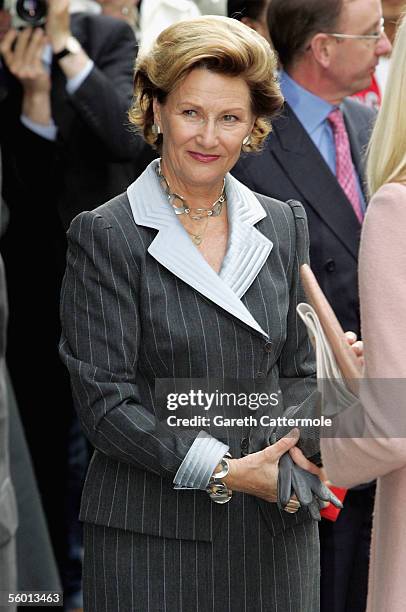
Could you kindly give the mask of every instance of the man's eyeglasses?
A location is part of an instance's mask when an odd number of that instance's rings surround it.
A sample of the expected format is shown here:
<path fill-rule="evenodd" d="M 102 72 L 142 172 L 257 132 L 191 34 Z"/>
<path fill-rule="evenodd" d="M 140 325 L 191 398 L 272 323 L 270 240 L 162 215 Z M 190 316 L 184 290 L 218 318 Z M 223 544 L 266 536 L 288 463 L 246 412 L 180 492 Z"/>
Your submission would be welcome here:
<path fill-rule="evenodd" d="M 365 40 L 377 42 L 379 41 L 384 33 L 384 18 L 381 18 L 380 21 L 379 30 L 370 34 L 365 34 L 361 35 L 353 34 L 335 33 L 325 32 L 324 34 L 331 36 L 338 39 L 352 39 Z"/>

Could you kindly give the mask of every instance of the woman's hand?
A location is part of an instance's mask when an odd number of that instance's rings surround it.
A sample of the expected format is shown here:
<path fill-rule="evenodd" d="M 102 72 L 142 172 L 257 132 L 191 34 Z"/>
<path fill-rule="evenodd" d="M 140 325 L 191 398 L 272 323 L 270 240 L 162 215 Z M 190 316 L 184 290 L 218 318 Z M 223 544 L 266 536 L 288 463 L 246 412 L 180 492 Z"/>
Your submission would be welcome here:
<path fill-rule="evenodd" d="M 296 465 L 318 477 L 322 483 L 328 487 L 332 484 L 328 478 L 324 468 L 319 467 L 309 461 L 298 447 L 293 447 L 295 448 L 290 449 L 289 453 Z"/>
<path fill-rule="evenodd" d="M 298 447 L 293 447 L 295 448 L 290 449 L 289 453 L 295 463 L 296 464 L 303 469 L 317 476 L 320 480 L 326 484 L 328 484 L 327 478 L 324 469 L 317 466 L 308 460 L 303 453 Z"/>
<path fill-rule="evenodd" d="M 345 335 L 348 343 L 351 347 L 355 355 L 357 356 L 360 367 L 362 369 L 364 365 L 364 357 L 363 342 L 357 340 L 357 335 L 353 332 L 349 331 L 345 333 Z"/>
<path fill-rule="evenodd" d="M 274 444 L 258 452 L 250 454 L 242 458 L 229 460 L 229 474 L 224 478 L 224 482 L 229 489 L 246 493 L 260 498 L 270 502 L 276 502 L 278 490 L 278 467 L 279 461 L 282 456 L 296 445 L 299 438 L 299 430 L 294 429 Z"/>

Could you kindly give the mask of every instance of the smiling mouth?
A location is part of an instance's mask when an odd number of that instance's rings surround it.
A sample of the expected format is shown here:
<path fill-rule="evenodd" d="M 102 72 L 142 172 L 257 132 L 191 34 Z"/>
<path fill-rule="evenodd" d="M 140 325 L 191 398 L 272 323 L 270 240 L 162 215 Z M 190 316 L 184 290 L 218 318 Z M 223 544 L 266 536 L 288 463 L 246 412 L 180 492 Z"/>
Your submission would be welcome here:
<path fill-rule="evenodd" d="M 215 161 L 219 159 L 221 157 L 218 155 L 208 155 L 193 151 L 188 151 L 189 155 L 194 159 L 201 162 L 206 163 L 214 162 Z"/>

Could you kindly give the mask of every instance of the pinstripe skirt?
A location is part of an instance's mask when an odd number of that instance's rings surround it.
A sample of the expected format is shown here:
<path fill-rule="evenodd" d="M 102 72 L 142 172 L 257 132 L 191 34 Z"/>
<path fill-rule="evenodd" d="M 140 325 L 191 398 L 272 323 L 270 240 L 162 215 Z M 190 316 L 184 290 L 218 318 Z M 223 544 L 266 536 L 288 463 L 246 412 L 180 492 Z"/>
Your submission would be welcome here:
<path fill-rule="evenodd" d="M 317 612 L 319 608 L 319 544 L 317 523 L 309 520 L 282 531 L 274 536 L 270 533 L 254 498 L 244 495 L 244 502 L 233 508 L 231 499 L 226 517 L 212 543 L 208 542 L 163 538 L 89 523 L 84 524 L 84 560 L 83 579 L 85 612 Z"/>

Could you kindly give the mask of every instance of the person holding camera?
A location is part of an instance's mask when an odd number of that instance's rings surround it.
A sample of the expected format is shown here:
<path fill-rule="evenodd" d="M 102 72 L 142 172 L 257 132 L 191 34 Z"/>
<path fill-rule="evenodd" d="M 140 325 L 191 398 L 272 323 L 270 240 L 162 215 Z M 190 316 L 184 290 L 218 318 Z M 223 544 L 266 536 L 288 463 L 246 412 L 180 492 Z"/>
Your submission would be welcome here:
<path fill-rule="evenodd" d="M 77 514 L 87 451 L 85 440 L 75 430 L 69 381 L 59 361 L 56 347 L 60 333 L 58 311 L 60 286 L 65 262 L 65 229 L 78 212 L 89 209 L 120 192 L 131 182 L 154 155 L 142 141 L 128 131 L 126 114 L 132 97 L 132 73 L 136 52 L 135 35 L 128 24 L 108 16 L 80 13 L 69 15 L 69 0 L 50 0 L 46 6 L 37 0 L 32 4 L 33 14 L 27 15 L 22 11 L 19 0 L 0 11 L 0 22 L 2 66 L 0 70 L 0 138 L 4 156 L 4 197 L 10 209 L 10 223 L 3 241 L 3 254 L 7 264 L 10 305 L 9 350 L 8 360 L 42 495 L 54 547 L 62 575 L 69 574 L 75 586 L 65 592 L 68 605 L 69 591 L 80 591 L 81 565 L 80 536 L 77 532 Z M 64 520 L 63 499 L 70 504 Z M 72 600 L 71 608 L 81 607 L 79 600 Z"/>
<path fill-rule="evenodd" d="M 89 197 L 95 201 L 115 195 L 134 175 L 134 160 L 146 149 L 140 138 L 134 139 L 128 130 L 126 114 L 132 97 L 132 69 L 136 54 L 136 43 L 133 31 L 126 23 L 106 16 L 80 13 L 69 16 L 69 0 L 50 0 L 44 25 L 39 0 L 34 5 L 38 10 L 37 20 L 31 17 L 31 26 L 18 30 L 12 27 L 3 36 L 0 48 L 9 84 L 8 98 L 14 101 L 19 94 L 22 103 L 16 105 L 13 120 L 21 120 L 23 126 L 43 138 L 58 145 L 51 150 L 63 164 L 63 172 L 59 172 L 58 209 L 65 228 L 76 214 L 89 206 Z M 18 1 L 13 13 L 19 10 Z M 73 189 L 72 180 L 77 184 Z"/>

